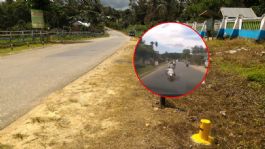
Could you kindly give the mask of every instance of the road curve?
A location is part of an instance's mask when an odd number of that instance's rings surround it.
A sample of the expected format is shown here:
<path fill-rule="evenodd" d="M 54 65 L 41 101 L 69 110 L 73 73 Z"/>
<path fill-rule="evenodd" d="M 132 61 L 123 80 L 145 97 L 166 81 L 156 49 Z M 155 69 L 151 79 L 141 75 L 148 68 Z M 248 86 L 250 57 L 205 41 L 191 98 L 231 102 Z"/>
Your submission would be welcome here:
<path fill-rule="evenodd" d="M 176 75 L 176 76 L 174 80 L 170 81 L 166 75 L 167 65 L 161 66 L 158 69 L 151 73 L 145 76 L 141 79 L 145 86 L 152 90 L 160 95 L 167 96 L 179 96 L 184 94 L 194 89 L 195 86 L 201 82 L 206 72 L 206 69 L 196 66 L 193 65 L 189 67 L 186 67 L 185 63 L 181 62 L 177 62 L 174 70 Z"/>
<path fill-rule="evenodd" d="M 41 98 L 61 88 L 90 70 L 91 69 L 113 53 L 124 44 L 129 41 L 129 37 L 119 32 L 113 30 L 109 30 L 110 37 L 94 39 L 83 43 L 70 44 L 66 45 L 56 45 L 36 50 L 29 51 L 14 55 L 2 57 L 0 59 L 0 129 L 2 129 L 35 106 L 40 103 Z"/>

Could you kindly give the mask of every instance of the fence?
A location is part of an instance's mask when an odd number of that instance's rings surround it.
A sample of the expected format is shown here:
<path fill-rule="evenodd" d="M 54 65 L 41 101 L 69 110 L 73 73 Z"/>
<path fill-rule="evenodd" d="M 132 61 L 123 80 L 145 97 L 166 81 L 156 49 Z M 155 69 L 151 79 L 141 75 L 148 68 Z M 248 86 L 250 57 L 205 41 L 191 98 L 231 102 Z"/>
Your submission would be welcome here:
<path fill-rule="evenodd" d="M 261 16 L 263 17 L 253 18 L 245 18 L 241 16 L 236 17 L 238 18 L 230 19 L 226 17 L 223 19 L 221 23 L 215 22 L 214 25 L 214 32 L 216 32 L 216 37 L 219 38 L 234 38 L 238 37 L 247 38 L 258 40 L 265 40 L 265 15 Z M 203 37 L 207 36 L 206 29 L 207 31 L 206 22 L 207 24 L 206 20 L 204 23 L 199 23 L 195 22 L 191 24 L 192 23 L 186 23 L 191 26 L 192 26 L 193 29 L 197 30 L 202 37 Z"/>
<path fill-rule="evenodd" d="M 190 23 L 186 22 L 185 24 L 191 27 L 195 30 L 199 32 L 200 35 L 204 37 L 206 34 L 205 28 L 206 26 L 206 22 L 202 23 L 198 23 L 196 22 Z"/>
<path fill-rule="evenodd" d="M 76 32 L 56 31 L 49 31 L 33 30 L 28 30 L 24 31 L 0 31 L 0 48 L 8 48 L 8 47 L 12 48 L 16 46 L 27 45 L 40 43 L 38 44 L 44 44 L 50 42 L 63 42 L 67 40 L 72 40 L 89 37 L 94 37 L 99 36 L 105 34 L 102 32 L 90 32 L 84 31 L 80 32 Z"/>

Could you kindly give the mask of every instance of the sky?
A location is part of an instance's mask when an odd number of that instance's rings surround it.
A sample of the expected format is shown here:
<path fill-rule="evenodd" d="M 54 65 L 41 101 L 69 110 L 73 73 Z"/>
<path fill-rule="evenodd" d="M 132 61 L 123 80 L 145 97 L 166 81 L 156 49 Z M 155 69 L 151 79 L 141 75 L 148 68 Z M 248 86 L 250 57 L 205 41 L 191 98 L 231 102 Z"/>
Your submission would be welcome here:
<path fill-rule="evenodd" d="M 103 5 L 110 6 L 117 9 L 124 9 L 128 8 L 129 4 L 129 0 L 101 0 L 101 2 Z"/>
<path fill-rule="evenodd" d="M 101 0 L 102 4 L 108 6 L 110 6 L 117 9 L 124 9 L 128 8 L 129 2 L 129 0 Z M 5 0 L 0 0 L 0 2 L 3 1 Z"/>
<path fill-rule="evenodd" d="M 192 29 L 184 25 L 176 23 L 164 23 L 166 24 L 161 24 L 155 27 L 148 31 L 143 35 L 142 40 L 144 40 L 146 44 L 150 44 L 151 41 L 158 41 L 158 45 L 157 49 L 155 46 L 155 50 L 162 54 L 166 52 L 171 53 L 182 53 L 183 49 L 187 49 L 186 48 L 190 49 L 196 45 L 199 46 L 206 48 L 205 44 L 199 35 Z"/>

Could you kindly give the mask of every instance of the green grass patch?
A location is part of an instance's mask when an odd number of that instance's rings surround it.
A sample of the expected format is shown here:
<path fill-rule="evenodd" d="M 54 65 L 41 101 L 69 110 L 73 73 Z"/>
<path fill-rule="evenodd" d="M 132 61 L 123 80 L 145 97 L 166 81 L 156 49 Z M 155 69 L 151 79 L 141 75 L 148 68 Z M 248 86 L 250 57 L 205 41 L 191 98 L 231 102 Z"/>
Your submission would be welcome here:
<path fill-rule="evenodd" d="M 91 36 L 81 35 L 73 35 L 57 36 L 50 36 L 50 41 L 52 42 L 57 41 L 61 41 L 59 42 L 64 41 L 79 41 L 92 39 L 96 38 L 109 37 L 109 35 L 110 34 L 106 33 L 101 35 L 96 35 L 96 34 Z"/>
<path fill-rule="evenodd" d="M 253 52 L 258 52 L 262 51 L 259 49 L 264 49 L 265 47 L 265 43 L 258 43 L 253 40 L 249 39 L 243 39 L 237 38 L 239 39 L 228 40 L 230 39 L 222 40 L 215 40 L 207 41 L 207 44 L 210 50 L 210 52 L 222 52 L 236 49 L 241 48 L 245 48 L 249 50 L 248 53 L 244 53 L 233 55 L 228 55 L 217 58 L 216 56 L 215 61 L 216 63 L 222 71 L 234 73 L 243 77 L 247 79 L 245 80 L 263 85 L 265 85 L 265 64 L 259 62 L 259 58 L 262 58 L 257 56 L 253 56 Z M 256 84 L 251 84 L 254 85 Z"/>
<path fill-rule="evenodd" d="M 227 72 L 230 72 L 238 74 L 241 76 L 245 77 L 248 81 L 253 81 L 259 83 L 263 85 L 265 85 L 265 65 L 263 64 L 258 65 L 254 65 L 250 67 L 247 68 L 243 67 L 240 65 L 229 62 L 222 62 L 220 66 L 221 66 L 221 69 Z"/>
<path fill-rule="evenodd" d="M 35 48 L 52 45 L 52 44 L 57 43 L 73 43 L 86 40 L 97 38 L 107 37 L 110 35 L 106 33 L 105 34 L 97 36 L 85 37 L 86 36 L 69 35 L 64 37 L 57 38 L 59 37 L 52 37 L 51 35 L 50 41 L 47 43 L 46 43 L 43 45 L 40 40 L 36 40 L 35 42 L 37 43 L 33 43 L 28 40 L 25 40 L 25 42 L 19 41 L 21 42 L 15 41 L 17 42 L 13 41 L 13 49 L 9 46 L 11 45 L 1 47 L 1 43 L 3 46 L 4 44 L 2 40 L 2 44 L 0 40 L 0 56 L 4 56 L 13 54 L 20 53 L 20 52 L 29 50 Z M 27 44 L 27 41 L 29 41 L 29 44 Z"/>
<path fill-rule="evenodd" d="M 30 44 L 29 46 L 25 45 L 20 46 L 16 47 L 12 48 L 14 49 L 8 48 L 0 48 L 0 56 L 4 56 L 13 54 L 20 53 L 20 52 L 29 50 L 35 48 L 43 47 L 43 46 L 42 44 Z M 45 44 L 44 46 L 46 46 L 53 45 L 49 43 L 50 44 Z"/>
<path fill-rule="evenodd" d="M 233 50 L 235 48 L 239 48 L 243 47 L 249 49 L 264 49 L 265 47 L 265 42 L 261 43 L 257 43 L 256 41 L 251 39 L 247 39 L 237 38 L 238 39 L 229 40 L 231 39 L 219 40 L 210 40 L 206 42 L 209 48 L 210 52 L 215 52 L 224 51 Z"/>
<path fill-rule="evenodd" d="M 247 79 L 250 81 L 261 82 L 259 83 L 265 84 L 265 73 L 264 72 L 258 73 L 260 72 L 253 72 L 255 73 L 251 73 L 247 75 Z"/>

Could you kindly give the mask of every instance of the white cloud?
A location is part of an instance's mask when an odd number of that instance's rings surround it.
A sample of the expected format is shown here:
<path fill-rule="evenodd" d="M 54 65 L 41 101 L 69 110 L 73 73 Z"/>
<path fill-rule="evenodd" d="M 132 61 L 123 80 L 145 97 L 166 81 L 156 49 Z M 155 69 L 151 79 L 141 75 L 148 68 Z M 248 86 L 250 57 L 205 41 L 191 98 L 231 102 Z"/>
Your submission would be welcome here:
<path fill-rule="evenodd" d="M 170 52 L 182 52 L 183 49 L 188 48 L 194 47 L 196 45 L 206 47 L 202 39 L 201 38 L 195 31 L 188 27 L 184 25 L 176 23 L 165 23 L 167 24 L 162 24 L 157 26 L 146 32 L 142 38 L 148 44 L 152 41 L 157 41 L 159 46 L 156 50 L 159 50 L 160 53 L 164 53 L 165 51 Z"/>

